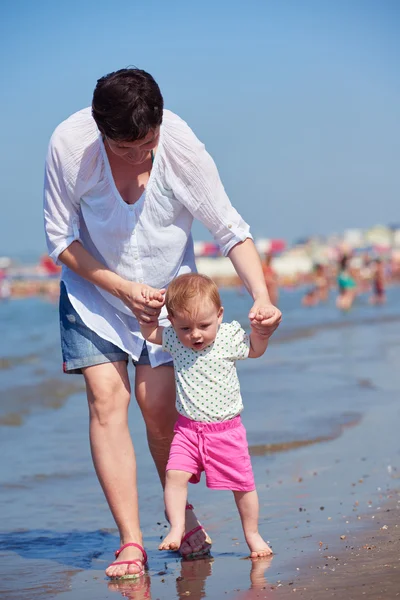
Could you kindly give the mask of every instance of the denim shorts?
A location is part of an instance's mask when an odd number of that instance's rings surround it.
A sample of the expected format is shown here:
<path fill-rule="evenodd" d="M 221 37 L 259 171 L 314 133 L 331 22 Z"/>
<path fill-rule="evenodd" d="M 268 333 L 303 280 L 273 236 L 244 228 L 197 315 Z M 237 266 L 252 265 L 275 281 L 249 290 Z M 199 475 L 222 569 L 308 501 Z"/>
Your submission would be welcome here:
<path fill-rule="evenodd" d="M 59 306 L 60 324 L 61 344 L 63 363 L 63 372 L 70 374 L 82 374 L 82 368 L 110 362 L 124 361 L 128 362 L 129 356 L 126 352 L 112 343 L 102 338 L 84 324 L 81 318 L 70 302 L 65 285 L 61 281 Z M 146 343 L 144 343 L 142 353 L 137 361 L 133 360 L 133 365 L 150 365 L 150 362 Z M 172 361 L 164 364 L 168 366 L 174 366 Z"/>

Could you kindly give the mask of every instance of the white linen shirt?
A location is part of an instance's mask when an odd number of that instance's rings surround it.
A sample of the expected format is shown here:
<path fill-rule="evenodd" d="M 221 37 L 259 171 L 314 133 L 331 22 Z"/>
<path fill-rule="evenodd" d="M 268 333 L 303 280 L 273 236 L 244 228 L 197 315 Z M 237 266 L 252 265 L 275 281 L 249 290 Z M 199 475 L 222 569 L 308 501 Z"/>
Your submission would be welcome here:
<path fill-rule="evenodd" d="M 178 413 L 192 420 L 200 422 L 219 422 L 231 419 L 240 414 L 243 408 L 240 386 L 236 368 L 236 361 L 245 359 L 249 356 L 250 342 L 249 337 L 236 320 L 229 323 L 221 323 L 215 341 L 209 346 L 199 351 L 188 348 L 183 345 L 172 326 L 165 327 L 163 331 L 162 343 L 163 349 L 171 353 L 174 363 L 175 377 L 177 393 L 176 406 Z"/>
<path fill-rule="evenodd" d="M 127 280 L 145 283 L 156 288 L 165 288 L 178 275 L 196 270 L 191 231 L 193 218 L 197 218 L 210 230 L 225 257 L 233 246 L 251 236 L 248 225 L 232 206 L 220 180 L 217 169 L 211 157 L 186 123 L 171 111 L 164 110 L 159 142 L 148 184 L 140 199 L 133 206 L 124 202 L 116 187 L 102 137 L 88 107 L 74 114 L 58 126 L 51 137 L 45 167 L 44 200 L 45 231 L 49 254 L 57 263 L 59 255 L 74 241 L 78 240 L 96 258 L 107 267 Z M 86 325 L 100 336 L 116 345 L 137 360 L 143 348 L 143 341 L 136 317 L 122 301 L 63 266 L 61 277 L 65 284 L 72 304 Z M 158 346 L 148 343 L 150 364 L 154 367 L 170 360 L 170 356 Z M 160 325 L 167 324 L 165 308 L 160 316 Z"/>

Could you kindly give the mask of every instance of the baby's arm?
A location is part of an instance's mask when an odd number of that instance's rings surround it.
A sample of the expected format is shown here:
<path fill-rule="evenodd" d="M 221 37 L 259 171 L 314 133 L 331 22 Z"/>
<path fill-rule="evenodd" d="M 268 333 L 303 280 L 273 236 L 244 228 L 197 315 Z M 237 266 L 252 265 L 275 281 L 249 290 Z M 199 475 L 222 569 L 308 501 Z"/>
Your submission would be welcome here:
<path fill-rule="evenodd" d="M 162 345 L 162 340 L 164 327 L 158 325 L 158 321 L 157 323 L 151 323 L 147 324 L 141 323 L 140 328 L 142 334 L 145 339 L 150 342 L 158 345 Z"/>
<path fill-rule="evenodd" d="M 257 358 L 263 355 L 268 347 L 269 337 L 259 335 L 254 329 L 253 329 L 250 335 L 250 348 L 248 358 Z"/>

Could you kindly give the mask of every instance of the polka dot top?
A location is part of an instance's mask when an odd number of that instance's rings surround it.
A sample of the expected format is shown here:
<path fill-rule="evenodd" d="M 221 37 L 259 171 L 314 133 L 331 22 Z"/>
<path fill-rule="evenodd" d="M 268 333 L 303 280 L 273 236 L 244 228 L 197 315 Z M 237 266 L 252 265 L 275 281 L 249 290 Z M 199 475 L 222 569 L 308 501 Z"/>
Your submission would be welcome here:
<path fill-rule="evenodd" d="M 179 413 L 190 419 L 201 422 L 218 422 L 232 419 L 242 411 L 243 407 L 236 367 L 236 360 L 247 359 L 250 345 L 249 337 L 237 321 L 229 323 L 221 323 L 215 341 L 208 347 L 198 351 L 185 347 L 179 340 L 175 331 L 171 325 L 163 329 L 163 349 L 169 352 L 173 358 L 177 391 L 176 408 Z"/>

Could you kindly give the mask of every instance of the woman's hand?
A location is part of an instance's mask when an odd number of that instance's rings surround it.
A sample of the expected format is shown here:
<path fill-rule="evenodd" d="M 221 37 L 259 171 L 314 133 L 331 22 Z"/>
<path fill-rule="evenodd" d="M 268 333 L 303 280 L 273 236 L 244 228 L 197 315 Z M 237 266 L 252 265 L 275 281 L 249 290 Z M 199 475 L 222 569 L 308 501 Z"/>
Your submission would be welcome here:
<path fill-rule="evenodd" d="M 258 335 L 267 337 L 269 338 L 274 332 L 280 324 L 282 317 L 281 311 L 270 303 L 269 301 L 262 299 L 256 299 L 249 313 L 250 322 L 252 329 L 256 331 Z"/>
<path fill-rule="evenodd" d="M 153 323 L 157 324 L 158 318 L 165 300 L 164 296 L 166 290 L 164 289 L 159 290 L 145 284 L 132 282 L 126 282 L 121 298 L 128 308 L 131 310 L 138 320 L 139 324 L 147 325 Z"/>

